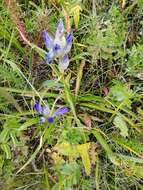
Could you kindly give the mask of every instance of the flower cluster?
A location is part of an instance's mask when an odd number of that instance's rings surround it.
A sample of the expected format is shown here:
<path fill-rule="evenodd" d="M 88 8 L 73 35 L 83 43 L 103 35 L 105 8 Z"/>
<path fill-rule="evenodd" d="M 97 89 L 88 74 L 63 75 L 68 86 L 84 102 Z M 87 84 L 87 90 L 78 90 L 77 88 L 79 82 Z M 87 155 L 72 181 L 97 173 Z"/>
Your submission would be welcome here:
<path fill-rule="evenodd" d="M 50 124 L 54 122 L 54 117 L 56 117 L 64 114 L 70 111 L 69 110 L 67 107 L 62 107 L 56 110 L 52 116 L 50 114 L 50 109 L 47 105 L 45 106 L 41 106 L 37 101 L 34 106 L 34 110 L 40 115 L 40 123 L 42 124 L 46 122 L 47 120 L 49 124 L 50 122 Z"/>
<path fill-rule="evenodd" d="M 55 34 L 55 38 L 54 39 L 45 31 L 43 31 L 42 35 L 47 49 L 49 50 L 46 55 L 46 62 L 51 63 L 52 63 L 55 58 L 58 58 L 59 60 L 59 65 L 58 63 L 59 70 L 63 73 L 66 68 L 67 70 L 67 68 L 69 64 L 69 60 L 68 53 L 70 52 L 72 45 L 72 35 L 70 32 L 67 37 L 65 37 L 64 26 L 63 21 L 60 19 L 57 25 L 57 29 Z"/>

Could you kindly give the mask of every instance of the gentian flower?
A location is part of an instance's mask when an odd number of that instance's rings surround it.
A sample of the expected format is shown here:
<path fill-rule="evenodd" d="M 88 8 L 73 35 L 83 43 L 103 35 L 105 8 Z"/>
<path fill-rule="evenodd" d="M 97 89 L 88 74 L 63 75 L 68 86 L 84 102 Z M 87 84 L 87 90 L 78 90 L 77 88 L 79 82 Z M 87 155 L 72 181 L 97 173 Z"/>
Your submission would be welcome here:
<path fill-rule="evenodd" d="M 50 110 L 48 106 L 47 105 L 45 106 L 41 106 L 37 101 L 34 106 L 34 110 L 40 115 L 40 123 L 42 124 L 46 122 L 47 120 L 49 124 L 53 123 L 54 121 L 54 117 L 57 117 L 62 115 L 70 111 L 69 110 L 67 107 L 62 107 L 57 109 L 51 117 L 50 114 Z"/>
<path fill-rule="evenodd" d="M 63 73 L 66 68 L 67 70 L 67 68 L 69 64 L 69 60 L 68 53 L 70 52 L 72 45 L 72 35 L 70 32 L 66 38 L 65 36 L 64 29 L 64 25 L 62 20 L 60 19 L 57 25 L 57 29 L 55 34 L 55 38 L 54 39 L 45 31 L 43 31 L 42 35 L 47 49 L 49 50 L 46 55 L 46 62 L 50 63 L 48 64 L 52 63 L 55 58 L 58 58 L 59 60 L 59 70 Z"/>

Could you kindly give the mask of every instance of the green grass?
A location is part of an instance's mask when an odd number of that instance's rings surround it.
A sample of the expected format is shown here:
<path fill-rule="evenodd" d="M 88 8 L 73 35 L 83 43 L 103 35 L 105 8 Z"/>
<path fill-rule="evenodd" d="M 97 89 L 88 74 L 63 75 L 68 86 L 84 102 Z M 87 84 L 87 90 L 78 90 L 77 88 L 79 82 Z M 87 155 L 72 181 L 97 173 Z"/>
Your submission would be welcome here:
<path fill-rule="evenodd" d="M 124 0 L 119 1 L 97 0 L 90 1 L 86 0 L 80 1 L 57 0 L 27 1 L 21 0 L 16 3 L 14 1 L 2 0 L 0 4 L 0 101 L 0 189 L 5 190 L 97 190 L 127 190 L 131 189 L 139 190 L 143 189 L 143 102 L 143 86 L 142 84 L 143 78 L 143 0 L 134 1 Z M 67 21 L 70 17 L 70 25 L 73 36 L 73 43 L 71 51 L 69 55 L 70 59 L 70 64 L 67 70 L 63 73 L 59 72 L 57 61 L 52 64 L 45 64 L 44 60 L 46 49 L 42 37 L 42 31 L 46 29 L 52 36 L 56 29 L 56 23 L 62 17 L 66 30 L 69 26 Z M 56 118 L 54 123 L 50 125 L 48 123 L 42 124 L 39 123 L 40 116 L 33 110 L 34 102 L 37 100 L 43 104 L 47 101 L 53 113 L 58 107 L 65 106 L 69 108 L 70 112 L 62 116 Z M 24 37 L 19 36 L 21 32 Z"/>

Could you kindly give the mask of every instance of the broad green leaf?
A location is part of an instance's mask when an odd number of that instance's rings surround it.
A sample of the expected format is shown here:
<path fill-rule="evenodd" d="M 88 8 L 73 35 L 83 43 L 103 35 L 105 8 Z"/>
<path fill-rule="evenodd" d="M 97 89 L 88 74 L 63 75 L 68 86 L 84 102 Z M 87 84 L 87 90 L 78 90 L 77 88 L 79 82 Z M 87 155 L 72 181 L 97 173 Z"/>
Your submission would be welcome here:
<path fill-rule="evenodd" d="M 83 164 L 85 169 L 86 174 L 89 175 L 90 175 L 91 167 L 90 159 L 89 156 L 88 152 L 90 147 L 90 143 L 87 143 L 79 145 L 71 145 L 67 142 L 62 142 L 64 143 L 58 144 L 53 148 L 58 151 L 59 154 L 68 156 L 73 157 L 81 157 L 82 159 Z"/>
<path fill-rule="evenodd" d="M 127 137 L 128 135 L 128 128 L 126 123 L 121 116 L 117 116 L 114 118 L 114 122 L 113 122 L 116 127 L 120 129 L 120 133 L 123 137 Z"/>
<path fill-rule="evenodd" d="M 77 149 L 82 159 L 83 164 L 85 169 L 86 174 L 89 175 L 90 175 L 91 169 L 91 165 L 88 150 L 89 152 L 90 144 L 91 143 L 84 143 L 86 144 L 78 145 L 77 144 Z"/>
<path fill-rule="evenodd" d="M 61 154 L 63 155 L 70 156 L 75 156 L 73 157 L 78 156 L 79 156 L 77 151 L 76 147 L 75 147 L 71 145 L 67 142 L 62 142 L 64 143 L 58 144 L 53 148 L 56 150 Z"/>

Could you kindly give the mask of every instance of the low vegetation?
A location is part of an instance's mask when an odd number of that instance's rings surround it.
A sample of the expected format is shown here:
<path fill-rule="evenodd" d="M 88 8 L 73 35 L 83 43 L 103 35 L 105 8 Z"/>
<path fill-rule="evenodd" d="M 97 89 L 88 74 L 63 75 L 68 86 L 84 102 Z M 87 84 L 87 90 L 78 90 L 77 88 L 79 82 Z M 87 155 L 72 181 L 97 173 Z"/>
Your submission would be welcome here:
<path fill-rule="evenodd" d="M 143 15 L 143 0 L 116 0 L 112 1 L 104 0 L 43 0 L 31 1 L 21 0 L 17 1 L 3 0 L 0 5 L 0 120 L 0 190 L 7 190 L 130 190 L 138 190 L 143 189 L 143 86 Z"/>

